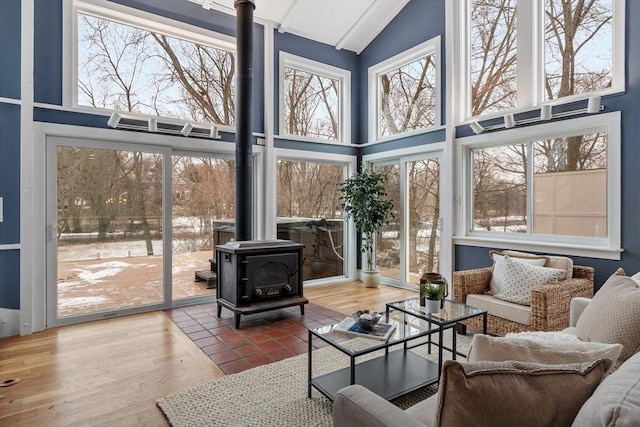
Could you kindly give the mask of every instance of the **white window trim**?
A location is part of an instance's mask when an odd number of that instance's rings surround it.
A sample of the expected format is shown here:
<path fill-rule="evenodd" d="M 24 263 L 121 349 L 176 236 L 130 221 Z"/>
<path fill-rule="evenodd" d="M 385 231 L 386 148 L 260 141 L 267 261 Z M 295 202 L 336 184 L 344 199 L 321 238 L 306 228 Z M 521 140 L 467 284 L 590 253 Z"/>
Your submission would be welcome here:
<path fill-rule="evenodd" d="M 442 68 L 441 45 L 441 35 L 435 37 L 370 67 L 368 71 L 368 121 L 369 125 L 368 134 L 368 143 L 380 142 L 432 130 L 442 125 L 442 116 L 441 112 L 442 108 L 441 96 L 442 92 L 441 83 Z M 381 103 L 381 94 L 379 90 L 378 80 L 380 75 L 401 67 L 431 54 L 435 54 L 436 58 L 436 91 L 435 122 L 434 126 L 421 129 L 412 130 L 398 134 L 381 137 L 378 136 L 380 127 L 378 111 Z"/>
<path fill-rule="evenodd" d="M 126 25 L 145 29 L 190 42 L 234 53 L 236 52 L 235 38 L 196 26 L 177 21 L 129 7 L 103 0 L 63 0 L 63 106 L 76 111 L 109 115 L 113 110 L 92 107 L 78 104 L 78 90 L 77 86 L 78 72 L 78 49 L 77 36 L 78 32 L 77 15 L 81 13 Z M 234 131 L 235 126 L 218 125 L 219 128 L 228 131 Z M 168 121 L 185 120 L 159 116 Z"/>
<path fill-rule="evenodd" d="M 274 137 L 281 138 L 297 139 L 304 138 L 305 141 L 324 141 L 346 143 L 351 143 L 351 71 L 326 64 L 306 58 L 291 54 L 287 52 L 279 51 L 279 134 Z M 338 101 L 339 115 L 339 123 L 337 140 L 330 140 L 286 133 L 284 125 L 285 107 L 284 98 L 285 94 L 284 73 L 285 67 L 294 68 L 301 71 L 307 72 L 339 81 Z"/>
<path fill-rule="evenodd" d="M 607 259 L 620 259 L 621 245 L 621 112 L 612 112 L 550 123 L 461 138 L 456 141 L 456 173 L 457 181 L 455 198 L 460 215 L 456 222 L 456 243 L 474 246 L 493 247 L 507 245 L 515 249 L 544 251 L 577 256 L 597 257 Z M 608 135 L 607 156 L 607 238 L 593 238 L 573 236 L 557 236 L 481 231 L 472 231 L 473 209 L 471 197 L 473 186 L 468 184 L 472 179 L 472 168 L 471 149 L 557 137 L 561 137 L 605 131 Z M 527 194 L 527 206 L 531 203 L 531 195 Z"/>
<path fill-rule="evenodd" d="M 522 24 L 518 27 L 517 42 L 519 50 L 517 65 L 518 80 L 517 97 L 517 108 L 510 112 L 526 111 L 544 104 L 555 105 L 564 104 L 584 100 L 592 96 L 601 96 L 620 93 L 624 93 L 626 84 L 625 61 L 625 20 L 626 0 L 613 0 L 612 27 L 613 46 L 612 59 L 612 87 L 547 101 L 544 100 L 544 45 L 536 35 L 543 33 L 544 19 L 544 10 L 537 1 L 519 1 L 516 20 Z M 454 3 L 452 10 L 454 17 L 454 29 L 447 34 L 454 37 L 454 55 L 453 86 L 461 88 L 457 91 L 457 107 L 454 112 L 454 119 L 457 124 L 479 119 L 487 119 L 503 116 L 505 112 L 489 113 L 478 116 L 471 116 L 469 47 L 470 31 L 470 19 L 469 0 Z"/>

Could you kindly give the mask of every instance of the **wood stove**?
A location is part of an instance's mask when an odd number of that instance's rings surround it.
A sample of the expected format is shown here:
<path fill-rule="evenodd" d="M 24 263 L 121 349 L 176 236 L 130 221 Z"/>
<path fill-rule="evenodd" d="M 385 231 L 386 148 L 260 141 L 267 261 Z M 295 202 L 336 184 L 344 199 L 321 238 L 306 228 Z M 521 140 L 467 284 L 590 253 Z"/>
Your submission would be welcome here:
<path fill-rule="evenodd" d="M 303 295 L 302 267 L 303 263 L 302 251 L 305 245 L 286 240 L 267 240 L 263 241 L 236 241 L 216 246 L 217 284 L 217 314 L 219 318 L 223 307 L 235 312 L 235 327 L 239 329 L 240 315 L 250 314 L 298 305 L 300 306 L 301 314 L 304 314 L 304 306 L 308 301 Z"/>

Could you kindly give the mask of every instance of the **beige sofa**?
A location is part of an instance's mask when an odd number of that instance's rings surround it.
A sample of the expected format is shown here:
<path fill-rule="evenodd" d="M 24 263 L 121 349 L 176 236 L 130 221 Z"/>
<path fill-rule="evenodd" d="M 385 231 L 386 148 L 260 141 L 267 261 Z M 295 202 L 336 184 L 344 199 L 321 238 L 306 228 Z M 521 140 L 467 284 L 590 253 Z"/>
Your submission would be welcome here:
<path fill-rule="evenodd" d="M 568 323 L 570 300 L 576 297 L 592 297 L 594 290 L 594 269 L 590 267 L 574 265 L 570 258 L 544 255 L 536 255 L 513 251 L 505 251 L 501 253 L 489 252 L 495 263 L 497 256 L 508 255 L 517 261 L 528 260 L 541 262 L 537 265 L 555 269 L 563 269 L 565 273 L 560 280 L 530 289 L 530 304 L 519 304 L 496 298 L 492 292 L 494 279 L 493 274 L 498 264 L 491 267 L 469 270 L 457 271 L 453 273 L 453 300 L 486 310 L 488 314 L 487 321 L 487 333 L 496 336 L 503 336 L 509 333 L 528 331 L 556 331 L 564 329 Z M 478 317 L 462 322 L 476 332 L 482 330 L 482 319 Z"/>
<path fill-rule="evenodd" d="M 469 404 L 476 399 L 465 399 L 445 377 L 448 371 L 465 369 L 465 363 L 446 361 L 440 384 L 439 393 L 405 410 L 401 409 L 361 386 L 354 385 L 343 388 L 337 394 L 333 408 L 333 427 L 411 426 L 502 425 L 572 425 L 576 427 L 617 426 L 640 426 L 640 356 L 637 337 L 637 320 L 627 312 L 623 317 L 630 320 L 628 327 L 636 329 L 620 336 L 613 335 L 610 341 L 619 342 L 617 352 L 624 346 L 620 356 L 624 362 L 613 373 L 602 379 L 612 367 L 610 360 L 603 358 L 591 363 L 583 363 L 575 366 L 563 365 L 535 365 L 526 385 L 508 382 L 502 384 L 498 381 L 487 383 L 505 394 L 482 393 L 493 398 L 492 404 Z M 609 315 L 595 305 L 588 307 L 590 300 L 586 298 L 579 298 L 571 302 L 571 326 L 561 332 L 582 335 L 599 332 L 586 329 L 594 321 L 605 324 L 598 316 Z M 627 308 L 639 307 L 640 289 L 626 289 L 632 293 L 626 293 L 618 287 L 613 287 L 602 293 L 617 292 L 626 302 Z M 545 377 L 539 371 L 552 370 L 558 367 L 580 371 L 580 375 L 575 374 L 553 380 L 553 375 L 562 375 L 566 372 L 546 372 L 554 383 L 542 385 L 534 382 Z M 490 369 L 515 369 L 514 362 L 487 362 Z M 461 389 L 466 388 L 475 374 L 471 372 L 466 376 L 458 376 L 462 383 Z M 482 362 L 466 363 L 470 370 L 477 369 Z M 590 308 L 599 308 L 583 317 L 582 323 L 579 316 Z M 592 387 L 584 389 L 584 383 L 590 374 Z M 561 421 L 555 417 L 559 415 L 570 417 Z M 516 363 L 515 368 L 532 369 L 530 365 L 523 368 Z M 452 390 L 446 398 L 443 389 Z M 600 298 L 600 304 L 604 303 L 604 298 Z M 506 340 L 502 338 L 490 338 L 496 340 Z M 480 366 L 486 373 L 486 366 Z M 615 317 L 610 320 L 620 322 Z M 550 418 L 545 419 L 543 413 Z"/>

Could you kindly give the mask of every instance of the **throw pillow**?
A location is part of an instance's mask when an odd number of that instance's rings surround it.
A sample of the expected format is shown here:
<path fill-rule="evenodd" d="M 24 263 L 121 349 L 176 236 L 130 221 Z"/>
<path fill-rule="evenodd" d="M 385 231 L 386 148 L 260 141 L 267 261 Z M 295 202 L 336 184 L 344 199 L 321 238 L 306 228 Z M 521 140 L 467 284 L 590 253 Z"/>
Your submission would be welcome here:
<path fill-rule="evenodd" d="M 623 349 L 619 358 L 622 362 L 640 350 L 640 289 L 634 280 L 627 276 L 621 275 L 616 271 L 596 293 L 577 321 L 576 330 L 578 337 L 584 341 L 592 341 L 604 343 L 619 343 L 623 345 Z"/>
<path fill-rule="evenodd" d="M 503 254 L 512 256 L 529 257 L 535 257 L 544 256 L 548 258 L 548 261 L 543 266 L 548 267 L 564 270 L 566 274 L 562 276 L 559 280 L 571 279 L 573 276 L 573 261 L 571 258 L 567 257 L 552 255 L 537 255 L 531 254 L 524 252 L 505 250 Z"/>
<path fill-rule="evenodd" d="M 509 256 L 505 256 L 505 265 L 502 288 L 500 292 L 494 295 L 495 298 L 514 303 L 524 305 L 531 305 L 531 289 L 559 279 L 563 273 L 562 270 L 543 267 L 515 262 Z"/>
<path fill-rule="evenodd" d="M 576 427 L 627 426 L 637 426 L 640 422 L 640 374 L 640 353 L 628 359 L 618 370 L 603 380 L 580 410 L 576 417 L 572 426 Z"/>
<path fill-rule="evenodd" d="M 612 363 L 608 359 L 603 359 L 591 363 L 551 365 L 510 361 L 504 362 L 485 362 L 463 363 L 449 360 L 444 363 L 439 388 L 435 420 L 435 425 L 443 427 L 456 426 L 485 426 L 526 425 L 530 427 L 543 426 L 569 426 L 583 404 L 593 392 Z"/>
<path fill-rule="evenodd" d="M 640 272 L 639 272 L 630 277 L 634 280 L 639 287 L 640 285 Z"/>
<path fill-rule="evenodd" d="M 504 264 L 505 255 L 502 253 L 494 251 L 490 251 L 490 255 L 494 263 L 493 268 L 489 294 L 494 295 L 501 291 L 504 278 L 505 262 Z M 540 266 L 544 266 L 548 259 L 547 257 L 539 256 L 511 256 L 510 258 L 516 262 Z"/>
<path fill-rule="evenodd" d="M 590 362 L 601 359 L 610 359 L 614 365 L 623 349 L 622 344 L 613 344 L 595 343 L 569 340 L 564 342 L 556 341 L 548 341 L 532 338 L 491 337 L 487 335 L 477 334 L 473 337 L 467 358 L 468 362 L 485 361 L 516 361 L 547 364 L 558 364 Z"/>

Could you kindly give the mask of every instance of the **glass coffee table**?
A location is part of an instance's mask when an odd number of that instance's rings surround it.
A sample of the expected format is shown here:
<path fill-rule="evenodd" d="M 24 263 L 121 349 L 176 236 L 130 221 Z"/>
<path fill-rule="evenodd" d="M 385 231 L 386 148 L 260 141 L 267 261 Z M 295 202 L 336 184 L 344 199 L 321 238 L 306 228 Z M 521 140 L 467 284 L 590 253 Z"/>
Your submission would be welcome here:
<path fill-rule="evenodd" d="M 436 332 L 429 322 L 416 318 L 411 322 L 403 322 L 407 314 L 398 312 L 389 314 L 387 323 L 394 323 L 396 327 L 394 332 L 387 342 L 376 339 L 351 335 L 338 330 L 338 324 L 334 324 L 308 329 L 308 396 L 311 397 L 312 388 L 315 388 L 332 401 L 340 389 L 351 384 L 361 384 L 387 400 L 398 397 L 417 389 L 435 383 L 439 380 L 439 365 L 409 350 L 409 342 Z M 312 374 L 314 351 L 312 344 L 313 338 L 322 340 L 349 357 L 350 363 L 348 367 L 315 377 Z M 356 364 L 357 359 L 379 350 L 381 354 Z"/>
<path fill-rule="evenodd" d="M 405 317 L 402 322 L 410 322 L 413 318 L 417 318 L 426 321 L 429 329 L 427 344 L 428 346 L 428 352 L 430 355 L 432 344 L 438 346 L 438 377 L 440 376 L 443 359 L 443 351 L 447 349 L 452 355 L 454 361 L 458 355 L 465 356 L 467 355 L 457 351 L 457 335 L 455 331 L 452 334 L 452 343 L 451 347 L 447 347 L 444 343 L 444 331 L 455 327 L 458 322 L 477 316 L 483 316 L 483 333 L 486 334 L 487 326 L 487 311 L 464 304 L 448 300 L 443 300 L 443 304 L 439 312 L 431 313 L 427 312 L 425 306 L 420 306 L 419 302 L 419 298 L 413 298 L 386 304 L 386 317 L 390 318 L 391 313 L 396 312 L 402 313 Z M 438 332 L 438 341 L 437 345 L 431 338 L 433 332 Z M 433 325 L 433 331 L 430 330 Z"/>

